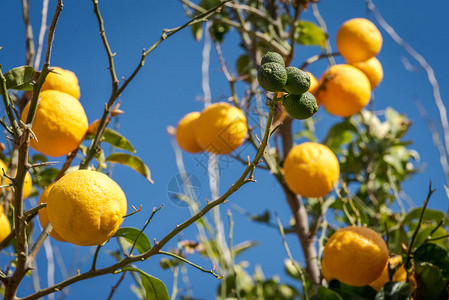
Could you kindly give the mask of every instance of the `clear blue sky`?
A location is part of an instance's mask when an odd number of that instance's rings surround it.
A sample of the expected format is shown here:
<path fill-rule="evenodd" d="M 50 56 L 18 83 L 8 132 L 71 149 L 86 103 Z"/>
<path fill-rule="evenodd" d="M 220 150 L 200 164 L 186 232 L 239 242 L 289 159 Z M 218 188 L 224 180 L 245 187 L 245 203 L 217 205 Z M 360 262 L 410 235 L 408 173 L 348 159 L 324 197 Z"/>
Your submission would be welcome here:
<path fill-rule="evenodd" d="M 144 67 L 132 83 L 120 97 L 125 114 L 120 117 L 120 132 L 132 142 L 140 156 L 150 168 L 155 182 L 152 186 L 141 176 L 125 167 L 116 166 L 112 177 L 121 185 L 127 196 L 129 205 L 142 206 L 142 212 L 126 220 L 123 225 L 141 227 L 153 208 L 164 204 L 164 209 L 156 215 L 146 232 L 150 239 L 159 239 L 189 215 L 188 209 L 173 205 L 167 198 L 167 184 L 178 173 L 171 145 L 171 139 L 166 132 L 167 126 L 176 124 L 181 117 L 190 111 L 201 110 L 204 105 L 196 99 L 202 96 L 201 81 L 201 54 L 203 43 L 194 41 L 188 28 L 167 40 L 149 56 Z M 438 115 L 433 100 L 430 86 L 422 69 L 412 73 L 406 71 L 399 59 L 407 54 L 383 31 L 384 43 L 379 59 L 384 67 L 385 79 L 374 92 L 376 111 L 390 106 L 407 115 L 413 124 L 407 137 L 415 142 L 411 147 L 419 152 L 421 160 L 415 164 L 423 170 L 404 185 L 405 191 L 418 206 L 425 198 L 429 179 L 437 190 L 429 206 L 447 211 L 448 202 L 444 192 L 444 180 L 436 151 L 425 123 L 420 116 L 414 102 L 417 98 L 424 104 L 430 116 L 438 123 Z M 100 117 L 105 103 L 109 97 L 111 86 L 106 55 L 100 39 L 97 23 L 91 1 L 66 1 L 56 32 L 51 64 L 75 71 L 80 81 L 81 100 L 90 122 Z M 99 2 L 108 38 L 113 51 L 119 77 L 129 75 L 138 63 L 142 49 L 151 46 L 160 36 L 162 29 L 175 27 L 187 22 L 180 1 L 128 1 L 110 0 Z M 439 81 L 443 100 L 449 96 L 449 63 L 445 54 L 449 45 L 447 33 L 449 4 L 445 1 L 436 1 L 428 6 L 417 0 L 400 0 L 387 2 L 376 1 L 384 17 L 433 67 Z M 251 273 L 257 263 L 261 264 L 267 277 L 279 274 L 283 280 L 290 282 L 283 272 L 283 261 L 286 256 L 278 231 L 251 222 L 234 211 L 235 231 L 235 243 L 251 240 L 259 241 L 259 245 L 241 256 L 238 260 L 249 260 Z M 255 174 L 258 183 L 244 186 L 221 208 L 224 214 L 231 204 L 236 204 L 255 214 L 268 210 L 278 212 L 283 222 L 287 224 L 290 215 L 283 193 L 272 176 L 259 171 Z M 20 1 L 1 1 L 2 25 L 0 29 L 0 62 L 5 70 L 24 64 L 25 58 L 24 35 Z M 318 5 L 328 27 L 333 48 L 336 30 L 346 19 L 368 16 L 364 0 L 338 1 L 324 0 Z M 118 280 L 118 276 L 109 275 L 73 285 L 68 290 L 67 299 L 106 299 L 112 285 Z M 85 261 L 67 272 L 85 271 L 89 268 L 92 251 L 90 247 L 76 247 L 50 240 L 58 249 L 68 267 L 73 260 Z M 218 281 L 211 276 L 189 268 L 192 287 L 197 298 L 212 299 Z M 224 99 L 230 92 L 213 50 L 210 72 L 213 99 Z M 210 198 L 207 176 L 197 162 L 198 156 L 184 154 L 187 170 L 198 177 L 203 188 L 200 199 Z M 161 257 L 157 256 L 137 265 L 144 270 L 163 280 L 171 292 L 172 276 L 170 271 L 161 269 L 158 264 Z M 243 169 L 239 162 L 222 163 L 221 191 L 226 190 Z M 231 65 L 242 51 L 239 47 L 237 34 L 231 33 L 225 40 L 223 47 L 224 55 Z M 318 114 L 321 120 L 318 131 L 322 138 L 330 124 L 339 121 L 322 110 Z M 309 56 L 319 53 L 319 48 L 312 47 L 306 49 L 299 47 L 293 63 L 299 65 Z M 40 21 L 40 3 L 31 0 L 31 19 L 36 38 Z M 132 281 L 128 275 L 117 292 L 115 299 L 129 297 Z M 44 251 L 38 257 L 41 285 L 46 286 L 46 264 Z M 302 261 L 298 241 L 293 235 L 287 239 L 296 260 Z M 310 66 L 309 70 L 319 77 L 326 67 L 325 62 Z M 31 280 L 26 279 L 20 289 L 19 297 L 31 292 Z M 183 233 L 182 239 L 194 239 L 197 233 L 193 227 Z M 103 250 L 99 265 L 106 266 L 113 262 Z M 211 267 L 206 260 L 194 255 L 192 259 L 207 268 Z M 309 10 L 303 14 L 303 20 L 316 21 Z M 114 249 L 118 247 L 113 239 L 105 249 Z M 56 270 L 56 282 L 62 279 L 61 271 Z M 49 12 L 51 17 L 56 0 L 52 0 Z M 166 249 L 176 244 L 174 240 Z M 205 162 L 206 156 L 199 156 Z"/>

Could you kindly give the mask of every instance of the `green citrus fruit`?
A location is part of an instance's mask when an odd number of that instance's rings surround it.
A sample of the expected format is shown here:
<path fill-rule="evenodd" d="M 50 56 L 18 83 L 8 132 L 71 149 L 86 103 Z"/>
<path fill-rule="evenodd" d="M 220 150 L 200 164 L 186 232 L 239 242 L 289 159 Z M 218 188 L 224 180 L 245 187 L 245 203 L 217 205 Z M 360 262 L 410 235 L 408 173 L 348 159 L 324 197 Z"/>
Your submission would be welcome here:
<path fill-rule="evenodd" d="M 309 118 L 315 114 L 318 110 L 318 106 L 315 97 L 309 92 L 305 92 L 304 94 L 298 95 L 290 94 L 284 98 L 283 97 L 282 103 L 285 109 L 290 116 L 296 119 L 300 119 L 301 120 Z"/>
<path fill-rule="evenodd" d="M 258 82 L 262 88 L 268 91 L 274 92 L 282 90 L 287 81 L 287 73 L 285 67 L 278 63 L 274 62 L 269 62 L 262 65 L 258 71 Z"/>
<path fill-rule="evenodd" d="M 284 88 L 286 90 L 290 93 L 296 95 L 301 95 L 309 90 L 311 82 L 309 75 L 305 72 L 295 67 L 291 66 L 290 66 L 286 68 L 287 76 L 287 82 Z"/>
<path fill-rule="evenodd" d="M 261 61 L 261 65 L 264 65 L 265 63 L 274 62 L 279 64 L 285 67 L 285 63 L 283 57 L 279 54 L 275 52 L 271 52 L 269 51 L 262 57 Z"/>

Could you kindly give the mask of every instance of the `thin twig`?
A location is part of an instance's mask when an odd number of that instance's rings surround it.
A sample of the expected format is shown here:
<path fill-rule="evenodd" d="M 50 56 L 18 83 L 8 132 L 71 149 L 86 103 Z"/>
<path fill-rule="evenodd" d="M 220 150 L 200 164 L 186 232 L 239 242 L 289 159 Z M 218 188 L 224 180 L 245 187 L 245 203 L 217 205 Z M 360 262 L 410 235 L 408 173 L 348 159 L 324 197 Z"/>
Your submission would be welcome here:
<path fill-rule="evenodd" d="M 41 17 L 41 22 L 38 40 L 38 45 L 34 63 L 33 65 L 35 69 L 38 69 L 39 67 L 42 54 L 42 51 L 44 42 L 45 34 L 47 27 L 46 23 L 47 21 L 48 6 L 49 0 L 43 0 L 42 6 Z"/>
<path fill-rule="evenodd" d="M 111 72 L 116 69 L 111 69 L 113 66 L 113 55 L 107 41 L 102 18 L 98 6 L 98 0 L 92 0 L 94 6 L 94 10 L 100 27 L 103 31 L 99 30 L 102 37 L 103 43 L 105 46 L 110 64 L 110 70 L 113 83 L 113 89 L 109 100 L 105 107 L 104 112 L 99 124 L 97 132 L 94 139 L 88 149 L 85 157 L 80 164 L 80 169 L 86 169 L 93 158 L 99 146 L 106 127 L 109 113 L 112 107 L 117 99 L 128 85 L 134 78 L 143 66 L 148 55 L 159 46 L 162 42 L 183 29 L 191 25 L 205 20 L 223 6 L 223 5 L 232 0 L 225 0 L 218 5 L 204 13 L 200 14 L 181 26 L 171 29 L 165 29 L 157 42 L 155 43 L 147 50 L 142 51 L 141 58 L 137 66 L 132 73 L 123 83 L 119 88 L 118 81 L 116 82 L 116 76 Z"/>
<path fill-rule="evenodd" d="M 327 59 L 328 57 L 329 65 L 331 65 L 331 66 L 336 64 L 334 57 L 329 54 L 332 54 L 332 50 L 331 45 L 328 38 L 327 39 L 328 33 L 328 32 L 326 24 L 319 11 L 318 7 L 316 3 L 311 3 L 313 12 L 313 14 L 318 22 L 322 30 L 325 34 L 326 35 L 325 46 L 325 53 L 327 53 L 328 54 Z"/>
<path fill-rule="evenodd" d="M 429 184 L 428 193 L 423 205 L 418 223 L 416 228 L 412 236 L 412 238 L 407 251 L 407 258 L 405 263 L 405 267 L 407 272 L 407 280 L 405 281 L 408 281 L 410 268 L 410 261 L 413 254 L 413 246 L 417 235 L 420 229 L 425 211 L 426 209 L 431 196 L 434 193 L 435 189 L 432 190 L 432 187 L 430 182 Z"/>
<path fill-rule="evenodd" d="M 58 0 L 56 6 L 51 26 L 49 27 L 46 57 L 43 69 L 33 87 L 33 95 L 26 121 L 27 125 L 23 125 L 23 131 L 20 130 L 16 121 L 12 122 L 13 131 L 18 133 L 15 143 L 18 147 L 18 162 L 15 180 L 16 187 L 15 191 L 14 208 L 15 206 L 14 215 L 15 232 L 17 243 L 17 252 L 18 254 L 16 268 L 14 272 L 9 279 L 8 283 L 5 287 L 4 300 L 16 299 L 16 295 L 18 287 L 26 273 L 32 266 L 35 258 L 39 250 L 48 234 L 47 230 L 43 231 L 31 249 L 30 254 L 28 251 L 26 220 L 23 216 L 23 187 L 26 174 L 26 165 L 28 162 L 28 153 L 30 138 L 32 134 L 31 129 L 31 125 L 34 119 L 37 107 L 39 92 L 49 72 L 49 68 L 51 52 L 56 25 L 63 7 L 62 0 Z M 7 110 L 8 116 L 13 114 L 11 106 Z M 51 225 L 48 223 L 45 229 L 51 230 Z"/>
<path fill-rule="evenodd" d="M 223 195 L 216 199 L 207 203 L 200 211 L 182 223 L 178 225 L 158 242 L 154 244 L 153 248 L 142 254 L 135 256 L 129 256 L 117 263 L 108 267 L 101 269 L 92 270 L 72 277 L 58 283 L 52 286 L 48 287 L 28 296 L 21 298 L 23 300 L 30 300 L 37 299 L 44 296 L 59 290 L 76 282 L 106 274 L 112 273 L 121 268 L 131 263 L 144 260 L 159 253 L 162 247 L 178 234 L 201 218 L 210 211 L 210 210 L 226 201 L 230 196 L 240 189 L 250 172 L 260 160 L 266 148 L 268 141 L 276 103 L 274 101 L 270 103 L 270 109 L 263 139 L 261 145 L 252 161 L 245 169 L 240 177 L 229 188 Z"/>
<path fill-rule="evenodd" d="M 111 300 L 114 294 L 118 287 L 124 279 L 127 272 L 125 271 L 124 273 L 123 271 L 119 279 L 115 285 L 111 288 L 111 291 L 107 299 L 107 300 Z"/>
<path fill-rule="evenodd" d="M 441 123 L 443 131 L 444 142 L 446 153 L 446 155 L 449 155 L 449 125 L 446 107 L 441 97 L 440 91 L 439 84 L 437 80 L 433 69 L 421 54 L 420 54 L 404 40 L 400 37 L 397 33 L 385 20 L 377 8 L 371 0 L 366 0 L 367 8 L 371 11 L 381 27 L 389 34 L 391 38 L 411 56 L 412 56 L 425 71 L 427 74 L 428 80 L 432 87 L 434 101 L 438 109 Z"/>
<path fill-rule="evenodd" d="M 204 269 L 204 268 L 200 266 L 195 264 L 196 263 L 191 262 L 183 257 L 170 252 L 168 252 L 160 250 L 158 254 L 161 254 L 169 256 L 177 259 L 192 266 L 201 271 L 207 273 L 211 274 L 218 279 L 224 278 L 223 277 L 223 275 L 219 275 L 214 272 L 215 266 L 214 268 L 210 270 Z"/>
<path fill-rule="evenodd" d="M 339 52 L 335 52 L 333 53 L 322 53 L 318 55 L 313 56 L 307 59 L 299 68 L 303 70 L 309 65 L 320 60 L 324 58 L 339 56 L 340 54 Z"/>
<path fill-rule="evenodd" d="M 158 208 L 153 208 L 152 212 L 150 216 L 147 220 L 143 227 L 140 231 L 133 244 L 130 250 L 128 256 L 132 255 L 133 251 L 137 244 L 144 231 L 148 225 L 151 221 L 153 217 L 157 212 L 163 208 L 163 205 L 162 205 Z"/>
<path fill-rule="evenodd" d="M 35 54 L 35 49 L 33 37 L 33 30 L 30 22 L 29 15 L 29 0 L 22 0 L 22 15 L 25 26 L 26 40 L 26 65 L 31 65 Z"/>
<path fill-rule="evenodd" d="M 304 273 L 302 269 L 294 260 L 290 250 L 286 241 L 285 236 L 284 229 L 277 213 L 275 212 L 277 222 L 280 234 L 281 234 L 282 239 L 285 250 L 290 261 L 300 276 L 304 294 L 304 299 L 307 300 L 309 299 Z"/>

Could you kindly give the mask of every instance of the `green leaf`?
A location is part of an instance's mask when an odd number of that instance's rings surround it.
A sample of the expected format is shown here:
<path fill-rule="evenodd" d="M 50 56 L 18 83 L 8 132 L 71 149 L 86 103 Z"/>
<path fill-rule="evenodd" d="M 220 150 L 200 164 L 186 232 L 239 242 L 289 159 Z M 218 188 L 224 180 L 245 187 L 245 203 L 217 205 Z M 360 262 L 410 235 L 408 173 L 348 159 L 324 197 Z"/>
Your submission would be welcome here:
<path fill-rule="evenodd" d="M 132 245 L 136 240 L 140 232 L 138 229 L 130 227 L 123 227 L 118 230 L 114 236 L 115 237 L 122 237 L 128 242 Z M 142 232 L 137 242 L 135 247 L 140 254 L 144 253 L 151 249 L 151 244 L 149 238 Z"/>
<path fill-rule="evenodd" d="M 435 300 L 444 299 L 448 298 L 446 289 L 447 281 L 442 279 L 442 275 L 439 268 L 432 263 L 421 263 L 415 264 L 415 278 L 417 281 L 417 288 L 414 297 L 417 299 Z"/>
<path fill-rule="evenodd" d="M 439 222 L 444 218 L 444 214 L 443 212 L 438 210 L 426 209 L 423 216 L 423 221 L 431 220 L 432 221 Z M 404 219 L 403 223 L 407 225 L 410 224 L 411 221 L 415 219 L 419 219 L 419 218 L 421 214 L 422 208 L 416 208 L 414 209 L 408 213 Z"/>
<path fill-rule="evenodd" d="M 259 244 L 257 243 L 259 242 L 251 241 L 247 241 L 243 242 L 234 246 L 233 253 L 234 258 L 243 252 Z"/>
<path fill-rule="evenodd" d="M 342 283 L 336 280 L 332 280 L 329 284 L 329 288 L 334 291 L 338 293 L 343 299 L 348 300 L 359 300 L 372 299 L 376 296 L 376 291 L 372 288 L 369 286 L 360 287 L 350 286 Z"/>
<path fill-rule="evenodd" d="M 405 282 L 392 282 L 390 281 L 385 284 L 380 291 L 376 294 L 375 299 L 376 300 L 407 300 L 411 299 L 412 291 L 411 285 Z"/>
<path fill-rule="evenodd" d="M 340 150 L 341 146 L 346 144 L 352 141 L 354 135 L 357 131 L 356 127 L 351 123 L 347 121 L 343 121 L 343 122 L 335 124 L 328 132 L 327 136 L 324 143 L 333 151 L 336 153 L 342 152 Z"/>
<path fill-rule="evenodd" d="M 121 271 L 128 271 L 135 272 L 139 273 L 142 283 L 143 288 L 144 286 L 145 292 L 145 298 L 148 300 L 169 300 L 170 298 L 167 289 L 165 285 L 161 280 L 146 273 L 134 267 L 123 267 Z"/>
<path fill-rule="evenodd" d="M 113 153 L 106 158 L 106 161 L 114 163 L 119 163 L 127 166 L 133 169 L 145 177 L 150 183 L 154 183 L 152 179 L 151 178 L 151 173 L 149 169 L 146 165 L 139 157 L 124 153 Z"/>
<path fill-rule="evenodd" d="M 33 79 L 35 72 L 33 67 L 29 66 L 23 66 L 14 68 L 5 73 L 4 75 L 6 82 L 7 89 L 24 90 L 32 90 L 32 86 L 31 83 Z M 0 89 L 1 91 L 1 86 Z"/>
<path fill-rule="evenodd" d="M 320 27 L 315 24 L 311 22 L 303 21 L 297 21 L 295 25 L 296 25 L 295 36 L 295 40 L 298 44 L 305 45 L 319 46 L 324 47 L 325 42 L 327 37 Z"/>
<path fill-rule="evenodd" d="M 263 213 L 259 215 L 253 215 L 249 216 L 249 219 L 256 222 L 267 223 L 269 223 L 270 219 L 270 212 L 267 210 L 265 210 L 264 213 Z"/>
<path fill-rule="evenodd" d="M 415 263 L 430 263 L 435 266 L 437 266 L 440 270 L 442 275 L 447 279 L 449 278 L 449 256 L 447 251 L 440 246 L 436 244 L 428 243 L 429 244 L 424 244 L 417 249 L 414 253 L 414 259 Z"/>
<path fill-rule="evenodd" d="M 202 37 L 203 33 L 203 24 L 202 22 L 200 23 L 195 23 L 191 25 L 191 31 L 193 36 L 196 41 L 200 41 Z"/>
<path fill-rule="evenodd" d="M 344 299 L 335 292 L 323 286 L 319 286 L 317 295 L 311 297 L 310 299 L 313 300 L 342 300 Z"/>
<path fill-rule="evenodd" d="M 108 143 L 116 148 L 121 149 L 134 153 L 136 152 L 135 149 L 129 141 L 123 136 L 116 131 L 112 130 L 113 129 L 106 128 L 103 136 L 103 140 L 101 141 Z M 88 135 L 84 138 L 88 140 L 94 139 L 95 135 Z"/>
<path fill-rule="evenodd" d="M 284 262 L 284 268 L 287 274 L 288 275 L 293 278 L 301 281 L 302 280 L 300 272 L 302 269 L 299 263 L 295 261 L 291 261 L 290 259 L 285 259 Z"/>

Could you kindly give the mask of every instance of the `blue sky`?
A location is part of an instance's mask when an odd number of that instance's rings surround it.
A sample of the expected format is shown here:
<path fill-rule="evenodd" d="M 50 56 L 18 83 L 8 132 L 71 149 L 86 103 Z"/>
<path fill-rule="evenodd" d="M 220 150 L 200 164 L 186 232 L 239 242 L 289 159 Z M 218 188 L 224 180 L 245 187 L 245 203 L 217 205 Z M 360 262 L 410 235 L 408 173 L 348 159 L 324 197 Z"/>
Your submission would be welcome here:
<path fill-rule="evenodd" d="M 141 227 L 153 208 L 164 204 L 164 209 L 158 213 L 146 231 L 150 239 L 159 239 L 189 215 L 188 210 L 169 202 L 167 191 L 170 180 L 178 173 L 170 138 L 166 131 L 167 126 L 175 126 L 179 119 L 190 111 L 201 110 L 204 104 L 197 100 L 202 97 L 201 80 L 201 54 L 203 43 L 194 41 L 188 28 L 162 43 L 148 58 L 143 69 L 120 97 L 125 114 L 120 117 L 120 132 L 128 138 L 137 149 L 137 153 L 151 169 L 155 183 L 151 185 L 141 176 L 125 167 L 114 167 L 113 177 L 125 191 L 129 205 L 142 206 L 142 212 L 126 220 L 123 225 Z M 413 124 L 407 137 L 414 142 L 411 147 L 419 152 L 421 159 L 416 165 L 423 170 L 404 185 L 405 191 L 418 206 L 425 199 L 429 179 L 437 190 L 431 201 L 430 207 L 447 210 L 448 204 L 444 191 L 444 180 L 437 153 L 428 130 L 415 105 L 415 99 L 419 99 L 433 120 L 438 123 L 438 113 L 433 101 L 431 88 L 423 71 L 406 72 L 400 57 L 410 57 L 382 30 L 384 45 L 378 57 L 383 65 L 385 76 L 383 81 L 374 92 L 376 110 L 382 110 L 389 106 L 407 115 Z M 51 64 L 75 71 L 79 79 L 81 88 L 81 100 L 90 122 L 100 117 L 105 103 L 109 97 L 111 86 L 106 58 L 91 1 L 65 1 L 55 36 Z M 115 56 L 118 77 L 129 76 L 139 60 L 142 49 L 150 47 L 160 36 L 162 29 L 175 27 L 187 22 L 180 1 L 128 1 L 111 0 L 99 2 L 108 38 Z M 444 54 L 449 45 L 447 37 L 449 3 L 441 0 L 425 6 L 418 0 L 378 1 L 377 4 L 387 22 L 426 59 L 435 71 L 445 103 L 449 93 L 449 62 Z M 241 256 L 239 260 L 249 260 L 249 271 L 253 271 L 256 264 L 261 264 L 267 277 L 279 274 L 284 281 L 283 261 L 286 256 L 281 239 L 276 230 L 249 221 L 234 211 L 235 243 L 251 240 L 259 241 L 259 245 Z M 259 183 L 247 185 L 231 197 L 229 203 L 221 207 L 223 215 L 234 203 L 255 214 L 268 210 L 276 211 L 284 223 L 288 222 L 290 214 L 282 192 L 272 176 L 259 171 L 255 175 Z M 4 26 L 0 28 L 0 61 L 5 71 L 25 63 L 24 31 L 19 1 L 1 1 L 0 6 Z M 360 0 L 336 1 L 323 0 L 319 5 L 320 11 L 327 24 L 333 48 L 336 31 L 345 20 L 355 17 L 367 17 L 365 2 Z M 71 286 L 66 299 L 86 297 L 90 299 L 106 298 L 118 276 L 109 275 Z M 78 267 L 81 271 L 89 269 L 92 249 L 88 247 L 74 247 L 51 240 L 52 244 L 58 248 L 67 266 L 79 258 L 87 258 L 87 262 L 67 271 L 73 275 Z M 218 282 L 211 276 L 189 268 L 192 287 L 197 298 L 211 299 Z M 212 51 L 210 75 L 213 100 L 224 99 L 230 95 L 229 88 L 221 71 L 214 51 Z M 202 189 L 200 199 L 210 198 L 208 179 L 198 161 L 205 162 L 207 157 L 183 153 L 186 168 L 198 178 Z M 244 169 L 240 163 L 221 160 L 221 191 L 225 191 Z M 171 292 L 172 276 L 170 271 L 160 269 L 158 264 L 161 257 L 157 256 L 137 265 L 144 270 L 163 280 Z M 226 36 L 222 49 L 226 59 L 232 67 L 236 58 L 243 52 L 238 46 L 239 41 L 236 32 Z M 318 116 L 323 120 L 317 123 L 319 136 L 323 137 L 328 127 L 339 120 L 320 109 Z M 304 60 L 320 51 L 317 47 L 299 47 L 292 65 L 300 65 Z M 37 1 L 31 1 L 31 20 L 34 27 L 34 37 L 38 36 L 41 6 Z M 46 286 L 46 256 L 42 250 L 38 257 L 41 285 Z M 117 291 L 116 300 L 129 295 L 132 281 L 128 275 Z M 292 236 L 287 239 L 296 260 L 302 261 L 298 241 Z M 318 78 L 327 66 L 324 61 L 310 66 L 309 70 Z M 20 296 L 31 292 L 31 279 L 26 279 L 21 287 Z M 114 262 L 103 250 L 99 264 L 104 267 Z M 185 231 L 181 239 L 194 239 L 197 233 L 193 227 Z M 303 14 L 303 20 L 315 21 L 310 9 Z M 206 260 L 195 256 L 194 260 L 207 268 L 211 267 Z M 105 249 L 116 249 L 116 241 L 111 241 Z M 61 271 L 56 270 L 56 282 L 62 279 Z M 51 0 L 49 12 L 51 17 L 55 1 Z M 301 127 L 298 121 L 294 127 Z M 176 240 L 166 248 L 175 245 Z"/>

